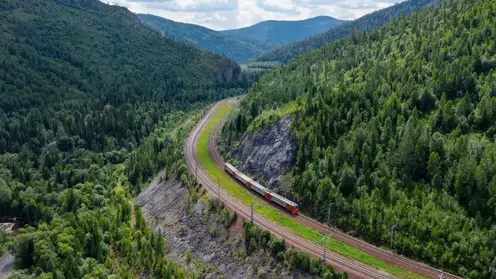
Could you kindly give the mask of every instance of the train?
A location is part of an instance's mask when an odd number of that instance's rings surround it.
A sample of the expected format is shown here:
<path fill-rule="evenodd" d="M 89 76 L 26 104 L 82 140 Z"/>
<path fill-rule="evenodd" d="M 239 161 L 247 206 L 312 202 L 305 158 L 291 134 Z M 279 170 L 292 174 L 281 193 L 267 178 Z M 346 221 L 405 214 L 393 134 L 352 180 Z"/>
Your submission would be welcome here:
<path fill-rule="evenodd" d="M 292 214 L 297 215 L 299 210 L 298 205 L 294 202 L 287 199 L 281 196 L 276 193 L 270 191 L 259 183 L 241 172 L 229 163 L 225 163 L 224 167 L 226 172 L 232 177 L 239 181 L 249 189 L 253 190 L 253 191 L 262 196 L 267 200 L 276 204 L 284 208 Z"/>

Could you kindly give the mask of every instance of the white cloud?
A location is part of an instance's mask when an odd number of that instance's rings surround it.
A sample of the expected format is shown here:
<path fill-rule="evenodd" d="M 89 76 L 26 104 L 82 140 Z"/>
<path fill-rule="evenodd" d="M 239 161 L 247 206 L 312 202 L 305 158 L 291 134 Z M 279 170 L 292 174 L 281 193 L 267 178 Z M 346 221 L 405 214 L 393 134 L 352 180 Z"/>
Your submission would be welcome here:
<path fill-rule="evenodd" d="M 219 11 L 227 11 L 236 10 L 238 2 L 237 0 L 175 0 L 163 1 L 153 0 L 151 1 L 139 0 L 139 2 L 144 3 L 147 8 L 154 9 L 158 9 L 172 11 L 202 12 Z"/>
<path fill-rule="evenodd" d="M 288 15 L 299 15 L 300 13 L 299 9 L 297 7 L 292 1 L 288 0 L 257 0 L 256 3 L 258 7 L 268 12 L 282 13 Z"/>
<path fill-rule="evenodd" d="M 106 3 L 115 4 L 126 7 L 136 13 L 146 13 L 160 16 L 177 21 L 197 24 L 217 30 L 241 28 L 265 20 L 300 20 L 321 15 L 326 15 L 341 19 L 352 20 L 379 9 L 384 8 L 405 0 L 99 0 Z"/>

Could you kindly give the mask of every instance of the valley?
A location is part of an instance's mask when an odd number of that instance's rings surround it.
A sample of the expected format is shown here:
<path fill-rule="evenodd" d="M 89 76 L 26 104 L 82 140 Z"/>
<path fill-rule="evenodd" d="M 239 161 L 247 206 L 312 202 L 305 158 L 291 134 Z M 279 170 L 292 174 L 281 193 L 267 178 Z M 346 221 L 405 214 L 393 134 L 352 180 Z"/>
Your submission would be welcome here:
<path fill-rule="evenodd" d="M 0 279 L 103 279 L 322 278 L 489 279 L 496 271 L 496 0 L 414 0 L 358 3 L 325 1 L 226 1 L 0 0 L 0 222 Z"/>

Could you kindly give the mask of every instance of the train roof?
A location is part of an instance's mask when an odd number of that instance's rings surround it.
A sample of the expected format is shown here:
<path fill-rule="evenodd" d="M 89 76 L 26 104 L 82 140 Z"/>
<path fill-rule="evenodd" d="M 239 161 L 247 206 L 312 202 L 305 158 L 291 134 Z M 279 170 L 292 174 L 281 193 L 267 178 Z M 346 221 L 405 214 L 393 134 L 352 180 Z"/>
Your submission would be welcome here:
<path fill-rule="evenodd" d="M 286 203 L 294 207 L 297 207 L 298 206 L 295 202 L 291 201 L 286 198 L 283 197 L 276 193 L 271 192 L 271 195 L 274 197 L 276 197 Z"/>
<path fill-rule="evenodd" d="M 256 181 L 253 180 L 249 177 L 240 171 L 230 163 L 225 163 L 226 166 L 234 171 L 237 175 L 242 177 L 245 180 L 256 186 L 258 188 L 260 188 L 266 192 L 270 193 L 271 195 L 276 197 L 282 201 L 294 207 L 298 207 L 298 206 L 295 202 L 288 200 L 288 199 L 281 196 L 276 193 L 270 191 L 266 188 Z"/>
<path fill-rule="evenodd" d="M 270 192 L 271 191 L 267 191 L 269 190 L 256 181 L 252 181 L 252 184 L 259 188 L 260 188 L 266 192 Z"/>
<path fill-rule="evenodd" d="M 253 180 L 249 177 L 243 173 L 239 171 L 236 171 L 236 174 L 241 177 L 246 181 L 248 182 L 252 182 Z"/>
<path fill-rule="evenodd" d="M 225 164 L 227 167 L 237 171 L 237 170 L 234 166 L 229 163 L 225 163 Z"/>

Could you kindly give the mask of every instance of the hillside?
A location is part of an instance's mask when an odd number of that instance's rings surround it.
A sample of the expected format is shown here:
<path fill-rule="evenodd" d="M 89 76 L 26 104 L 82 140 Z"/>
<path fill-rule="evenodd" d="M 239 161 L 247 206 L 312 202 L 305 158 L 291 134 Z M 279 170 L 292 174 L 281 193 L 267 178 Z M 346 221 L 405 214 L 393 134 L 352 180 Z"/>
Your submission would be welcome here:
<path fill-rule="evenodd" d="M 298 21 L 282 21 L 270 20 L 261 22 L 251 26 L 239 29 L 227 30 L 221 32 L 228 35 L 246 39 L 271 40 L 285 44 L 290 43 L 321 33 L 338 26 L 346 21 L 341 20 L 326 16 L 316 17 Z"/>
<path fill-rule="evenodd" d="M 13 119 L 18 113 L 25 117 L 37 108 L 44 108 L 42 114 L 46 122 L 59 118 L 54 116 L 64 111 L 63 105 L 74 106 L 74 100 L 90 103 L 93 110 L 107 104 L 116 108 L 122 104 L 154 99 L 159 102 L 165 102 L 164 107 L 181 105 L 214 98 L 207 89 L 215 89 L 218 84 L 226 84 L 237 80 L 240 68 L 230 60 L 166 38 L 142 26 L 135 15 L 122 8 L 108 6 L 93 0 L 75 1 L 70 0 L 48 1 L 12 1 L 2 1 L 1 14 L 0 51 L 0 108 L 3 112 L 2 118 Z M 18 152 L 23 144 L 29 141 L 30 135 L 16 132 L 17 126 L 13 123 L 2 121 L 0 125 L 0 152 Z M 93 139 L 91 135 L 67 123 L 62 123 L 67 134 L 79 134 L 89 145 Z M 26 120 L 25 125 L 34 131 L 39 123 Z M 95 114 L 95 130 L 102 125 Z M 54 139 L 47 138 L 38 144 L 42 146 Z M 58 123 L 49 124 L 47 131 L 56 128 Z M 206 88 L 204 92 L 198 92 L 197 88 Z M 85 115 L 76 115 L 79 119 Z"/>
<path fill-rule="evenodd" d="M 138 14 L 138 17 L 143 24 L 159 32 L 163 35 L 177 40 L 181 40 L 192 43 L 199 48 L 205 49 L 217 54 L 226 56 L 240 63 L 246 62 L 252 58 L 260 54 L 282 45 L 279 41 L 249 39 L 226 35 L 221 32 L 209 29 L 199 25 L 178 22 L 152 15 Z"/>
<path fill-rule="evenodd" d="M 171 179 L 179 178 L 188 192 L 194 192 L 182 155 L 183 140 L 207 103 L 239 93 L 236 87 L 241 79 L 239 66 L 231 60 L 164 37 L 142 25 L 134 14 L 123 8 L 106 5 L 96 0 L 1 0 L 0 5 L 0 217 L 12 216 L 23 224 L 30 225 L 13 238 L 6 239 L 0 231 L 0 253 L 8 246 L 15 258 L 15 269 L 10 278 L 136 278 L 143 277 L 166 278 L 193 278 L 193 270 L 184 269 L 165 257 L 166 243 L 161 234 L 149 228 L 138 207 L 134 207 L 134 197 L 153 175 L 165 169 Z"/>
<path fill-rule="evenodd" d="M 350 36 L 354 32 L 361 32 L 380 27 L 398 17 L 410 14 L 416 10 L 433 4 L 433 0 L 409 0 L 366 15 L 353 21 L 346 22 L 323 33 L 280 47 L 261 55 L 254 60 L 261 62 L 280 62 L 284 63 L 304 53 L 321 47 L 328 43 Z"/>
<path fill-rule="evenodd" d="M 260 54 L 282 45 L 282 43 L 269 40 L 261 40 L 242 38 L 226 35 L 221 32 L 216 31 L 197 25 L 177 22 L 152 15 L 137 14 L 142 23 L 168 37 L 193 43 L 196 46 L 214 53 L 228 57 L 239 63 L 243 63 Z"/>
<path fill-rule="evenodd" d="M 293 113 L 292 130 L 296 146 L 295 159 L 291 169 L 292 175 L 291 196 L 295 198 L 303 212 L 325 221 L 330 211 L 333 225 L 382 246 L 389 246 L 392 237 L 391 228 L 395 225 L 394 248 L 398 253 L 424 261 L 467 278 L 490 278 L 489 268 L 496 254 L 496 233 L 494 226 L 496 219 L 496 60 L 496 1 L 449 1 L 439 8 L 428 8 L 364 34 L 356 32 L 348 39 L 338 41 L 301 56 L 274 70 L 268 71 L 251 88 L 240 109 L 223 131 L 224 142 L 238 142 L 249 128 L 250 132 L 283 116 L 284 111 Z"/>
<path fill-rule="evenodd" d="M 318 17 L 301 21 L 267 21 L 261 22 L 252 26 L 240 29 L 223 31 L 216 31 L 197 25 L 178 22 L 156 16 L 143 14 L 137 14 L 138 18 L 147 26 L 159 32 L 167 37 L 190 42 L 199 47 L 210 51 L 217 54 L 226 56 L 240 63 L 245 63 L 255 57 L 284 44 L 306 38 L 339 25 L 342 21 L 329 17 Z"/>

